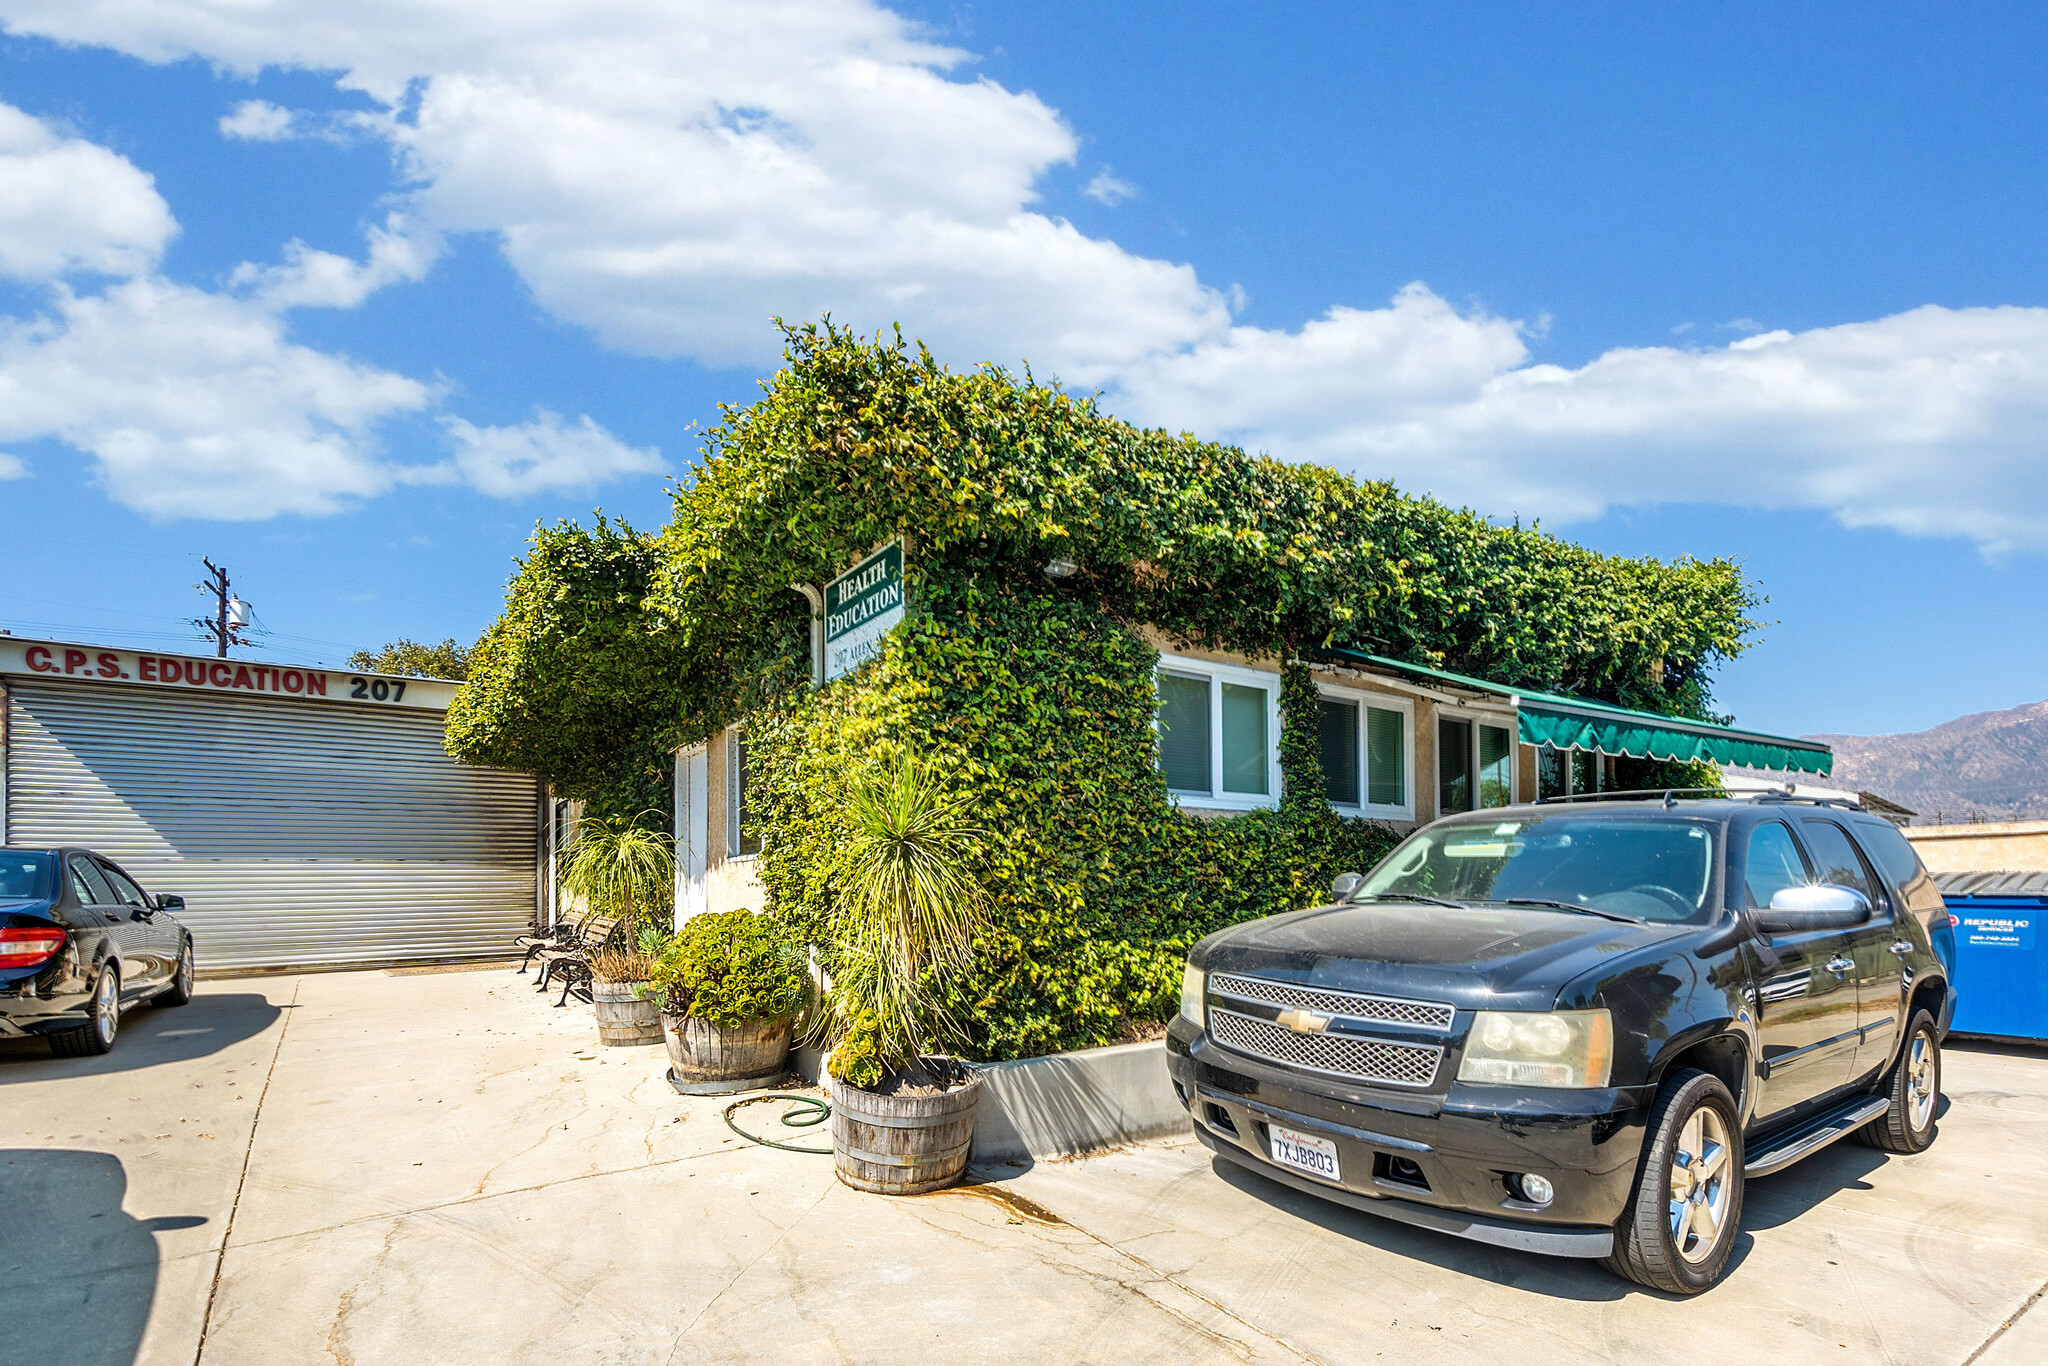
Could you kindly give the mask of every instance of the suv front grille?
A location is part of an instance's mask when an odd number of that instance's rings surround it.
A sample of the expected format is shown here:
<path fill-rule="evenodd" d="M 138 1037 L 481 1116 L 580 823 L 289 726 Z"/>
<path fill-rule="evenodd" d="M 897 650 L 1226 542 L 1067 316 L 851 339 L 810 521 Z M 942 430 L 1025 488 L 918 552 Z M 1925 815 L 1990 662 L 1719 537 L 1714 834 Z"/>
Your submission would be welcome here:
<path fill-rule="evenodd" d="M 1354 1080 L 1404 1087 L 1425 1087 L 1434 1080 L 1443 1050 L 1440 1046 L 1428 1046 L 1321 1033 L 1300 1033 L 1261 1019 L 1218 1008 L 1210 1008 L 1208 1024 L 1211 1034 L 1226 1047 L 1260 1058 Z"/>
<path fill-rule="evenodd" d="M 1456 1010 L 1450 1005 L 1307 987 L 1261 978 L 1219 973 L 1209 977 L 1211 989 L 1220 994 L 1276 1006 L 1307 1008 L 1324 1014 L 1384 1022 L 1449 1032 Z"/>

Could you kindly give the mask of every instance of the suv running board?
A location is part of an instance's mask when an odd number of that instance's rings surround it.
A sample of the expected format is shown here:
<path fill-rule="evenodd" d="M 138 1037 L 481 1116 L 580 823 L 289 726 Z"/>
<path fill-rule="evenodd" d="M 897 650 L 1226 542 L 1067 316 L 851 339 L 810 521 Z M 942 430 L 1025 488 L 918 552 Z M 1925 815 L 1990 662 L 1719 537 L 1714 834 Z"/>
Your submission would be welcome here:
<path fill-rule="evenodd" d="M 1888 1098 L 1865 1095 L 1856 1097 L 1835 1109 L 1807 1121 L 1771 1141 L 1773 1145 L 1751 1157 L 1745 1162 L 1744 1178 L 1755 1178 L 1778 1171 L 1828 1146 L 1885 1113 L 1891 1107 Z"/>

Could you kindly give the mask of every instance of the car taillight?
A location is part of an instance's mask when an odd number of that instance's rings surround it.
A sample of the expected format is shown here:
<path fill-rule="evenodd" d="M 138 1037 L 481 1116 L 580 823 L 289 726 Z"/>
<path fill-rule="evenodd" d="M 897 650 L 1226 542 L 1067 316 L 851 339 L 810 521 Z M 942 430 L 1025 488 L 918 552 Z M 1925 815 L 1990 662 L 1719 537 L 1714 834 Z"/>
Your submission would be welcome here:
<path fill-rule="evenodd" d="M 0 929 L 0 970 L 39 966 L 62 950 L 66 941 L 66 932 L 56 927 L 37 927 L 29 928 L 8 927 Z"/>

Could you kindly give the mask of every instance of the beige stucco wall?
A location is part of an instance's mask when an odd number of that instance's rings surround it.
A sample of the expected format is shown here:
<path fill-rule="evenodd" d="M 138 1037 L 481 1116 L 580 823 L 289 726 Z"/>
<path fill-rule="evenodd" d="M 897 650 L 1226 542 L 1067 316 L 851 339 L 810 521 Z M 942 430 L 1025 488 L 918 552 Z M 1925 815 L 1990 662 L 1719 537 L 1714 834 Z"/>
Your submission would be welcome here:
<path fill-rule="evenodd" d="M 742 908 L 758 911 L 765 906 L 765 888 L 756 874 L 756 860 L 750 857 L 736 858 L 728 854 L 727 774 L 729 732 L 721 732 L 709 740 L 707 769 L 708 845 L 706 861 L 706 910 L 713 913 Z"/>
<path fill-rule="evenodd" d="M 2048 821 L 1906 827 L 1903 832 L 1913 844 L 1930 871 L 1937 873 L 2048 870 Z"/>

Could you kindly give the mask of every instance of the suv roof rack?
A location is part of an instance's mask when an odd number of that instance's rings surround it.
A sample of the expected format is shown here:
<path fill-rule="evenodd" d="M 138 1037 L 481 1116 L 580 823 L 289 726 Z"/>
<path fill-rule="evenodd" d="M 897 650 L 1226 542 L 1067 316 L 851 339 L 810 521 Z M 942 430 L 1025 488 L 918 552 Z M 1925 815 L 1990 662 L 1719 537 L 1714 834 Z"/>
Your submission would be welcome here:
<path fill-rule="evenodd" d="M 1676 805 L 1680 798 L 1744 800 L 1773 804 L 1798 802 L 1822 806 L 1833 806 L 1858 811 L 1866 810 L 1861 802 L 1850 798 L 1813 796 L 1780 789 L 1770 789 L 1754 792 L 1735 792 L 1722 788 L 1673 788 L 1667 789 L 1622 790 L 1554 796 L 1537 799 L 1536 805 L 1572 803 L 1619 799 L 1660 798 L 1667 809 Z"/>

